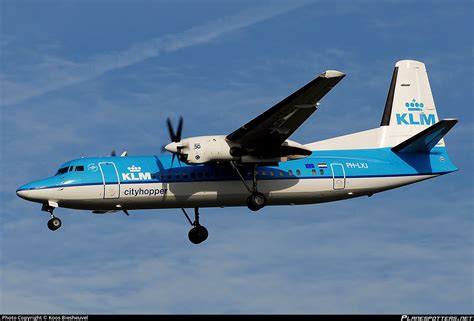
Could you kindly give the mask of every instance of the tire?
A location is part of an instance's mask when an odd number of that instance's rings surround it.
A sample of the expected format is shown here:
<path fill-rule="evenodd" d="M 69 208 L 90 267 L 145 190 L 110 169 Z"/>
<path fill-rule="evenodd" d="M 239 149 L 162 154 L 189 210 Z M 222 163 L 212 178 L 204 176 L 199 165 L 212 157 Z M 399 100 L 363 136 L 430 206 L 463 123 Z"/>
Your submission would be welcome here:
<path fill-rule="evenodd" d="M 49 220 L 47 224 L 48 228 L 52 231 L 54 231 L 60 228 L 62 224 L 61 220 L 59 218 L 55 217 L 53 217 L 53 218 Z"/>
<path fill-rule="evenodd" d="M 189 231 L 188 236 L 189 240 L 194 244 L 199 244 L 203 242 L 207 239 L 208 235 L 208 233 L 207 229 L 203 226 L 199 225 L 199 226 L 194 227 Z"/>
<path fill-rule="evenodd" d="M 199 239 L 200 239 L 200 243 L 205 241 L 208 237 L 208 231 L 204 226 L 200 225 L 196 227 L 195 226 L 196 232 L 196 233 Z"/>
<path fill-rule="evenodd" d="M 257 211 L 260 209 L 254 205 L 252 201 L 252 195 L 251 195 L 249 196 L 248 197 L 246 201 L 247 205 L 247 207 L 252 211 Z"/>
<path fill-rule="evenodd" d="M 261 193 L 254 193 L 247 198 L 247 205 L 249 209 L 253 211 L 257 211 L 262 208 L 266 206 L 267 200 L 266 202 L 266 197 Z"/>

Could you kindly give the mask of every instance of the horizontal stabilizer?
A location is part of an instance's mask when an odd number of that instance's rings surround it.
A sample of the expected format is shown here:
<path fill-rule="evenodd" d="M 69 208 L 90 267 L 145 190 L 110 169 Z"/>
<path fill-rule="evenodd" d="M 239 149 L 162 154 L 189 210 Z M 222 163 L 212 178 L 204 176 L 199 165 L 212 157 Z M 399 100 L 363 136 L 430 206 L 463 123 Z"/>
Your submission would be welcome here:
<path fill-rule="evenodd" d="M 392 148 L 392 152 L 393 151 L 397 153 L 414 152 L 429 152 L 449 131 L 459 120 L 453 119 L 444 119 L 413 136 Z"/>

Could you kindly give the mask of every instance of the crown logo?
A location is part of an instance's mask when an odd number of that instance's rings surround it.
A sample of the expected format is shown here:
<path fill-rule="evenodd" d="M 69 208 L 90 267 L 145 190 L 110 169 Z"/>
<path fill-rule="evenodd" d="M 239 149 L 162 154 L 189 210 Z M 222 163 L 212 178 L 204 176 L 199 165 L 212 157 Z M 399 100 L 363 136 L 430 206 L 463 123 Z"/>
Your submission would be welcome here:
<path fill-rule="evenodd" d="M 141 167 L 137 167 L 134 165 L 130 166 L 132 167 L 128 167 L 129 172 L 139 172 L 141 171 Z"/>
<path fill-rule="evenodd" d="M 410 102 L 407 102 L 405 103 L 405 107 L 407 107 L 409 111 L 422 111 L 424 104 L 422 103 L 417 102 L 416 99 L 414 99 Z"/>

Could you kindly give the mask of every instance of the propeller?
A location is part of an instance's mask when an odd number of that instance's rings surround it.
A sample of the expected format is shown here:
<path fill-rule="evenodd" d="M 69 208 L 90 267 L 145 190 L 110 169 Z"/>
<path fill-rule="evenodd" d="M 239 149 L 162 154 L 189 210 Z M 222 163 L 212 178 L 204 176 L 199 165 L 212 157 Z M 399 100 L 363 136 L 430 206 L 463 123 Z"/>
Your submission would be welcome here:
<path fill-rule="evenodd" d="M 171 142 L 165 146 L 163 146 L 162 151 L 167 151 L 172 153 L 173 154 L 171 164 L 172 165 L 177 154 L 178 154 L 178 161 L 181 166 L 180 156 L 179 158 L 180 150 L 183 146 L 181 144 L 180 145 L 183 126 L 183 118 L 184 117 L 180 116 L 176 132 L 175 132 L 170 118 L 168 116 L 167 123 L 167 127 Z"/>

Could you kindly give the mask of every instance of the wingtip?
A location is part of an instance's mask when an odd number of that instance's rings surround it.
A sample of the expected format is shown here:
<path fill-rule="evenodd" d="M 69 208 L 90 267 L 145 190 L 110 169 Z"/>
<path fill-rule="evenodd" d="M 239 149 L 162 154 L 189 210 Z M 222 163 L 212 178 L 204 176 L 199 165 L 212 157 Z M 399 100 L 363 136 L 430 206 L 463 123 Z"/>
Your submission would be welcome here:
<path fill-rule="evenodd" d="M 344 77 L 345 75 L 345 74 L 339 71 L 335 70 L 327 70 L 321 74 L 321 77 L 327 78 Z"/>

